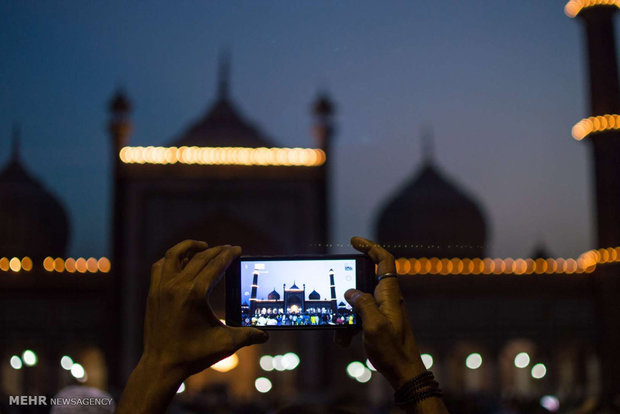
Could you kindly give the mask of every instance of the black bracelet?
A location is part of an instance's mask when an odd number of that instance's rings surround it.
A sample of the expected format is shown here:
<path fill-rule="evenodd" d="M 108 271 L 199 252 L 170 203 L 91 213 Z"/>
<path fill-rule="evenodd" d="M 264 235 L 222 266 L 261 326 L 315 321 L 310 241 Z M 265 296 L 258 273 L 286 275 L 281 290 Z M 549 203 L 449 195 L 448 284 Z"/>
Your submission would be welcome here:
<path fill-rule="evenodd" d="M 425 371 L 425 372 L 408 381 L 399 388 L 395 393 L 395 399 L 400 400 L 412 391 L 418 390 L 428 386 L 431 386 L 434 381 L 434 377 L 431 371 Z"/>
<path fill-rule="evenodd" d="M 394 394 L 395 405 L 401 406 L 418 403 L 423 400 L 432 397 L 441 397 L 443 392 L 439 389 L 439 385 L 430 371 L 425 371 L 424 373 L 408 381 L 399 388 Z"/>

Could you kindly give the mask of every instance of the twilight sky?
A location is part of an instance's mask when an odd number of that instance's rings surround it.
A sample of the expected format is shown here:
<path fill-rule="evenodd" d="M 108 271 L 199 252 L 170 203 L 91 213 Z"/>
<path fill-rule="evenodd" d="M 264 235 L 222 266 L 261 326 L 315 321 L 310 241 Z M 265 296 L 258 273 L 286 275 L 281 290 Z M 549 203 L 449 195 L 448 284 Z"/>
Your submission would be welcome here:
<path fill-rule="evenodd" d="M 135 106 L 133 145 L 164 145 L 204 112 L 215 95 L 217 56 L 223 46 L 232 50 L 232 95 L 245 115 L 281 146 L 311 146 L 309 106 L 319 89 L 327 89 L 338 105 L 333 214 L 335 243 L 347 243 L 351 234 L 372 236 L 375 216 L 382 202 L 414 173 L 421 159 L 420 130 L 427 124 L 434 130 L 436 163 L 483 204 L 490 226 L 490 256 L 528 256 L 541 240 L 555 256 L 573 256 L 593 246 L 590 152 L 587 144 L 574 141 L 569 134 L 572 125 L 587 114 L 584 55 L 581 24 L 563 14 L 564 1 L 354 1 L 284 2 L 252 0 L 199 2 L 73 2 L 0 2 L 0 165 L 4 165 L 10 151 L 12 123 L 22 124 L 22 155 L 27 165 L 66 205 L 72 218 L 71 255 L 108 255 L 110 196 L 110 148 L 105 129 L 106 103 L 117 86 L 124 85 Z"/>

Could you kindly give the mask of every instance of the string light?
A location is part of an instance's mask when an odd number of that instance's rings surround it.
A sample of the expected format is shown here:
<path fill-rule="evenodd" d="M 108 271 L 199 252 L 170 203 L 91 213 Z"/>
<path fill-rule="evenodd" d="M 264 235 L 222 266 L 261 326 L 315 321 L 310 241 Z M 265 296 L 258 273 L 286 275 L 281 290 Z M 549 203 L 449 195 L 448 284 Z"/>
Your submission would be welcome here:
<path fill-rule="evenodd" d="M 54 270 L 53 260 L 54 259 L 50 257 L 46 257 L 43 262 L 43 266 L 46 271 L 50 272 Z"/>
<path fill-rule="evenodd" d="M 270 166 L 291 166 L 314 167 L 324 165 L 326 158 L 325 152 L 321 149 L 305 148 L 270 148 L 224 147 L 161 147 L 147 146 L 149 147 L 123 147 L 118 154 L 122 162 L 128 164 L 154 164 L 165 165 L 170 164 L 207 165 Z"/>
<path fill-rule="evenodd" d="M 75 259 L 71 258 L 67 258 L 65 261 L 65 270 L 70 273 L 74 273 L 76 270 L 76 263 Z"/>
<path fill-rule="evenodd" d="M 21 259 L 21 268 L 25 271 L 31 271 L 33 266 L 33 264 L 32 260 L 28 257 L 27 256 Z"/>
<path fill-rule="evenodd" d="M 396 258 L 396 270 L 399 275 L 509 275 L 575 274 L 592 273 L 598 264 L 620 262 L 620 247 L 586 251 L 576 259 L 554 258 L 539 258 L 535 259 L 529 258 L 471 258 L 419 258 Z"/>
<path fill-rule="evenodd" d="M 111 268 L 111 263 L 109 259 L 105 257 L 101 257 L 97 262 L 97 266 L 99 271 L 105 273 L 109 272 Z"/>
<path fill-rule="evenodd" d="M 111 263 L 108 258 L 102 257 L 98 259 L 91 257 L 87 259 L 81 257 L 76 259 L 70 257 L 65 259 L 58 257 L 56 258 L 48 256 L 42 261 L 43 269 L 48 272 L 66 273 L 73 273 L 77 272 L 82 273 L 108 273 L 111 269 Z M 0 257 L 0 271 L 5 272 L 29 272 L 33 270 L 34 266 L 34 261 L 27 256 L 22 258 L 14 257 Z"/>
<path fill-rule="evenodd" d="M 582 9 L 591 7 L 600 6 L 613 6 L 620 7 L 620 0 L 570 0 L 565 6 L 564 10 L 566 15 L 571 18 L 575 17 L 580 13 Z"/>
<path fill-rule="evenodd" d="M 599 264 L 620 262 L 620 247 L 610 247 L 587 251 L 576 258 L 539 258 L 535 259 L 529 258 L 439 258 L 435 257 L 429 258 L 398 258 L 396 262 L 397 274 L 402 275 L 500 275 L 585 274 L 593 273 Z M 111 262 L 107 257 L 95 258 L 60 258 L 46 257 L 42 264 L 45 271 L 60 273 L 107 273 L 111 271 Z M 0 257 L 0 272 L 30 272 L 34 266 L 32 259 L 27 256 L 21 259 L 16 257 Z"/>
<path fill-rule="evenodd" d="M 9 268 L 14 272 L 19 272 L 21 269 L 21 262 L 19 258 L 15 257 L 14 257 L 10 259 L 9 264 Z"/>
<path fill-rule="evenodd" d="M 24 271 L 28 272 L 32 270 L 33 264 L 32 260 L 27 256 L 22 258 L 14 257 L 11 258 L 7 257 L 0 257 L 0 271 L 7 272 L 9 271 L 17 273 L 16 272 Z"/>
<path fill-rule="evenodd" d="M 598 133 L 613 130 L 620 130 L 620 115 L 616 114 L 605 114 L 607 115 L 594 116 L 583 119 L 573 126 L 572 133 L 573 138 L 580 141 L 592 133 Z"/>

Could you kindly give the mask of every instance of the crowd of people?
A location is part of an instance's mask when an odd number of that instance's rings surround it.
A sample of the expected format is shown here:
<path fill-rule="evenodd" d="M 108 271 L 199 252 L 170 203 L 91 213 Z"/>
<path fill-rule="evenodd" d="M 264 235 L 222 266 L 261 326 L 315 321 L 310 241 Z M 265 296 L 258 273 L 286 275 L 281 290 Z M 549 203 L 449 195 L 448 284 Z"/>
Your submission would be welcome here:
<path fill-rule="evenodd" d="M 324 309 L 309 309 L 306 311 L 294 313 L 284 313 L 282 309 L 274 309 L 273 313 L 269 308 L 269 312 L 256 310 L 253 316 L 248 313 L 242 313 L 243 326 L 310 326 L 333 325 L 351 325 L 355 324 L 355 317 L 353 313 L 346 309 L 341 309 L 334 314 L 331 310 L 323 308 Z"/>

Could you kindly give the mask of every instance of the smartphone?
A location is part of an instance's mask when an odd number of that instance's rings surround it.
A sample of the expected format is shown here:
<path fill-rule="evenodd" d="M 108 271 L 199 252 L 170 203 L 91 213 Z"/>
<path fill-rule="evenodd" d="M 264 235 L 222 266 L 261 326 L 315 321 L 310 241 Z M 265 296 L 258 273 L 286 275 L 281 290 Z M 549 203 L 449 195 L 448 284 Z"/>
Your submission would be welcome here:
<path fill-rule="evenodd" d="M 227 270 L 226 279 L 226 324 L 232 326 L 250 326 L 262 329 L 330 329 L 345 328 L 361 324 L 359 318 L 344 298 L 344 292 L 352 288 L 372 293 L 375 286 L 374 264 L 366 255 L 323 255 L 321 256 L 297 256 L 241 257 L 235 260 Z"/>

